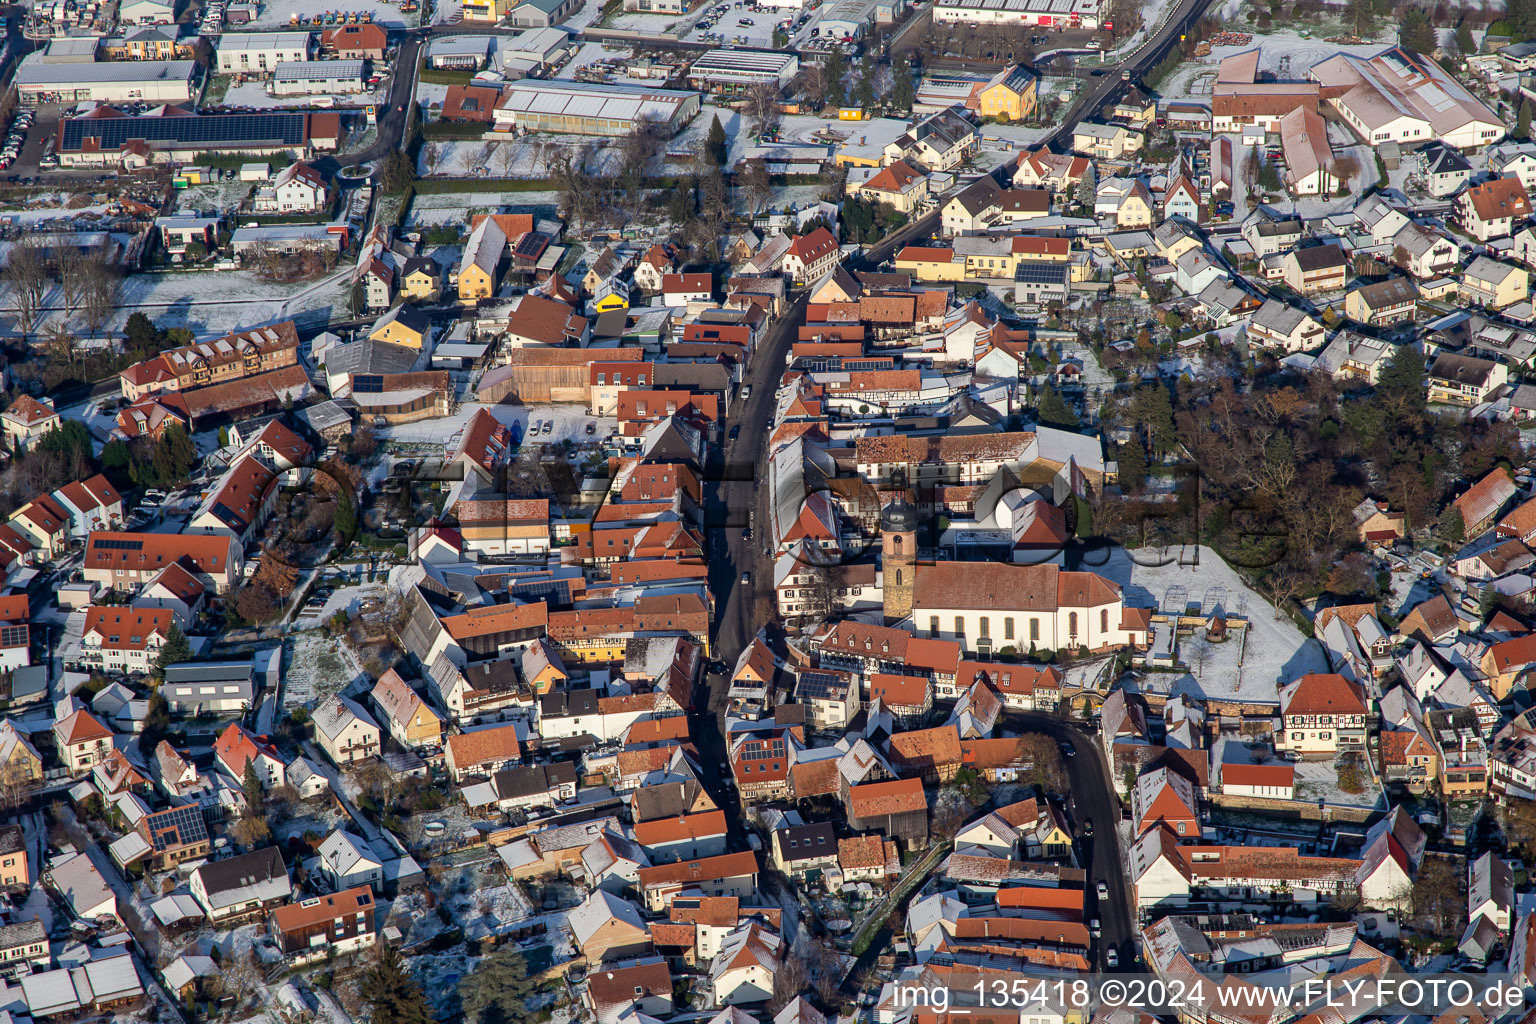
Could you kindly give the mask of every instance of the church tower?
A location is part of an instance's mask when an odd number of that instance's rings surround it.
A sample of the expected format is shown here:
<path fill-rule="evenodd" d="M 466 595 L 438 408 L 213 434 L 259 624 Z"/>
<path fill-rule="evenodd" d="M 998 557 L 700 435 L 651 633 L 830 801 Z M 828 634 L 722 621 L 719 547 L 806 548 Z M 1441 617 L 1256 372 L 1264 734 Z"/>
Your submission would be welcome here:
<path fill-rule="evenodd" d="M 913 609 L 917 555 L 916 535 L 918 524 L 918 510 L 898 491 L 895 498 L 881 510 L 880 522 L 883 580 L 884 617 L 887 625 L 909 618 Z"/>

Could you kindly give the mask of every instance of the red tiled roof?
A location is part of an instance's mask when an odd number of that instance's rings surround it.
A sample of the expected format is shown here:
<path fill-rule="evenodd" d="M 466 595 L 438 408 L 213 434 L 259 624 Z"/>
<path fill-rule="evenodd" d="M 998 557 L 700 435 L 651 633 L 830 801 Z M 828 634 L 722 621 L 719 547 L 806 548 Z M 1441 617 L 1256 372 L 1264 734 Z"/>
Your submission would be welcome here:
<path fill-rule="evenodd" d="M 860 817 L 867 817 L 916 811 L 926 811 L 927 806 L 921 779 L 904 779 L 853 786 L 849 791 L 849 802 L 853 813 Z"/>

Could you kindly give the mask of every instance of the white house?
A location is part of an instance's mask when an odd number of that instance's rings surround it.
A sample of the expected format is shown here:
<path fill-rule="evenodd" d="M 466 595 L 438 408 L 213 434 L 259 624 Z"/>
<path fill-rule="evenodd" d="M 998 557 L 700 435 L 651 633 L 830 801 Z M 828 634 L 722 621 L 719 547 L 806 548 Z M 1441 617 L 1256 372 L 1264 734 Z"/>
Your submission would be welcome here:
<path fill-rule="evenodd" d="M 347 698 L 338 696 L 323 700 L 313 713 L 313 720 L 316 727 L 316 740 L 336 764 L 341 765 L 364 759 L 380 752 L 381 732 L 379 727 L 363 708 Z"/>
<path fill-rule="evenodd" d="M 318 846 L 319 870 L 336 891 L 362 885 L 370 885 L 377 893 L 383 886 L 383 864 L 368 845 L 360 838 L 342 829 L 336 829 Z"/>
<path fill-rule="evenodd" d="M 328 192 L 324 177 L 305 162 L 296 162 L 284 168 L 271 182 L 269 186 L 258 188 L 252 202 L 252 209 L 258 213 L 283 214 L 312 214 L 324 210 L 327 204 Z"/>
<path fill-rule="evenodd" d="M 774 985 L 774 975 L 782 958 L 782 938 L 755 922 L 736 930 L 725 937 L 709 968 L 715 1006 L 757 1003 L 772 997 Z"/>

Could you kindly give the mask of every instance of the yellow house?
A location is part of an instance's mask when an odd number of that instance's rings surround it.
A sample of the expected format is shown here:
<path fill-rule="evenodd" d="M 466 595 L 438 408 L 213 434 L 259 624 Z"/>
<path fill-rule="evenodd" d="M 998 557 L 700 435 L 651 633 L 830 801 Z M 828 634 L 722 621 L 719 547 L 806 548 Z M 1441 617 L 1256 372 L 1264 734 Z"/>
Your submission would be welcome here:
<path fill-rule="evenodd" d="M 981 116 L 1009 120 L 1021 120 L 1030 116 L 1036 107 L 1037 97 L 1037 78 L 1022 67 L 1015 65 L 995 75 L 978 93 L 978 112 Z"/>
<path fill-rule="evenodd" d="M 1116 221 L 1119 228 L 1133 228 L 1150 226 L 1153 222 L 1153 209 L 1149 198 L 1143 191 L 1133 190 L 1121 202 L 1117 212 Z"/>
<path fill-rule="evenodd" d="M 487 23 L 498 23 L 507 17 L 512 7 L 510 0 L 465 0 L 462 4 L 463 21 Z"/>
<path fill-rule="evenodd" d="M 407 306 L 398 306 L 379 320 L 369 335 L 370 339 L 422 350 L 431 336 L 431 320 L 426 314 Z"/>
<path fill-rule="evenodd" d="M 0 783 L 15 793 L 26 793 L 30 784 L 41 783 L 44 773 L 41 757 L 26 737 L 10 721 L 0 722 Z"/>
<path fill-rule="evenodd" d="M 400 294 L 408 300 L 431 300 L 437 296 L 440 284 L 440 272 L 435 261 L 425 257 L 412 257 L 406 261 L 404 271 L 400 280 Z"/>
<path fill-rule="evenodd" d="M 569 677 L 556 650 L 546 639 L 540 638 L 524 649 L 521 655 L 520 670 L 535 694 L 546 694 L 558 689 L 564 689 Z"/>
<path fill-rule="evenodd" d="M 439 745 L 442 741 L 444 722 L 429 705 L 421 699 L 394 669 L 389 669 L 378 681 L 370 695 L 384 719 L 387 729 L 393 738 L 408 748 Z"/>
<path fill-rule="evenodd" d="M 487 216 L 474 227 L 466 244 L 461 259 L 457 280 L 458 297 L 463 301 L 473 301 L 490 297 L 494 292 L 498 282 L 500 261 L 508 246 L 508 238 L 496 216 Z"/>
<path fill-rule="evenodd" d="M 628 309 L 629 305 L 629 287 L 627 283 L 617 280 L 608 280 L 599 285 L 594 295 L 592 306 L 599 312 L 605 312 Z"/>
<path fill-rule="evenodd" d="M 929 195 L 927 176 L 900 160 L 882 169 L 860 185 L 855 186 L 849 190 L 873 202 L 890 204 L 898 213 L 911 214 Z"/>
<path fill-rule="evenodd" d="M 953 248 L 939 247 L 906 246 L 897 253 L 894 262 L 897 271 L 910 273 L 916 280 L 927 282 L 956 282 L 964 280 L 965 260 L 956 260 Z"/>

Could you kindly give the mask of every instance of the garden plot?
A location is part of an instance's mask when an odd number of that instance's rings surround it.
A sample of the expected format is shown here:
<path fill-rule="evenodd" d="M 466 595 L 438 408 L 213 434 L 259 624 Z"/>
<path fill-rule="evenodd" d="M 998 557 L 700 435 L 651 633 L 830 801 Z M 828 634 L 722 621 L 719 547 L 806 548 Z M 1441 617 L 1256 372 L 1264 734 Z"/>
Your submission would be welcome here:
<path fill-rule="evenodd" d="M 1333 806 L 1359 807 L 1370 808 L 1380 805 L 1385 807 L 1383 794 L 1378 780 L 1370 768 L 1362 765 L 1359 770 L 1359 778 L 1364 788 L 1361 793 L 1348 793 L 1340 786 L 1337 765 L 1331 761 L 1306 761 L 1295 764 L 1295 797 L 1296 801 L 1309 802 L 1322 801 Z"/>
<path fill-rule="evenodd" d="M 286 709 L 309 705 L 343 690 L 361 674 L 349 652 L 333 641 L 316 632 L 287 638 L 284 659 L 288 667 L 283 676 L 283 702 Z"/>
<path fill-rule="evenodd" d="M 191 185 L 175 192 L 175 214 L 188 216 L 225 214 L 238 209 L 250 196 L 259 183 L 239 180 L 238 176 L 205 184 Z"/>
<path fill-rule="evenodd" d="M 120 329 L 130 314 L 140 310 L 162 327 L 185 326 L 199 334 L 224 332 L 302 315 L 328 316 L 330 310 L 347 308 L 349 267 L 332 275 L 308 282 L 286 283 L 267 281 L 252 271 L 215 271 L 136 274 L 122 280 L 113 318 L 104 327 Z M 45 298 L 41 328 L 63 316 L 61 298 Z M 0 294 L 0 313 L 15 313 L 14 297 L 8 290 Z"/>
<path fill-rule="evenodd" d="M 419 953 L 410 957 L 409 968 L 429 998 L 439 1019 L 451 1019 L 459 1010 L 461 1004 L 458 989 L 459 984 L 478 964 L 479 958 L 468 955 L 461 946 L 452 951 L 443 953 Z"/>

